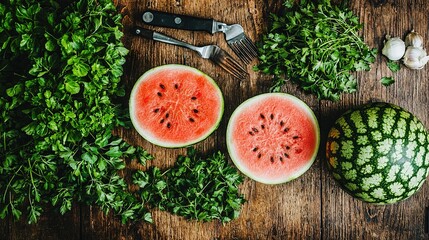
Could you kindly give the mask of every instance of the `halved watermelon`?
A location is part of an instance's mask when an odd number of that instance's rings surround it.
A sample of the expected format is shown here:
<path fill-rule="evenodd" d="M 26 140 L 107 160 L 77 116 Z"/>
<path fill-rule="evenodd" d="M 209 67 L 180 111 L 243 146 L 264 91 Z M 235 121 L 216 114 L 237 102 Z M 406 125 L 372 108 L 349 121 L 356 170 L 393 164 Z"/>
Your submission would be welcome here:
<path fill-rule="evenodd" d="M 129 107 L 131 120 L 135 128 L 140 135 L 151 143 L 164 147 L 173 148 L 188 146 L 196 143 L 208 137 L 218 126 L 223 114 L 224 108 L 224 102 L 222 94 L 214 80 L 197 69 L 188 66 L 173 64 L 153 68 L 141 76 L 135 84 L 131 93 Z"/>
<path fill-rule="evenodd" d="M 297 98 L 291 95 L 283 93 L 266 93 L 251 98 L 241 104 L 233 113 L 229 121 L 227 129 L 227 146 L 230 157 L 240 171 L 249 177 L 259 182 L 269 184 L 277 184 L 290 181 L 298 177 L 308 170 L 313 163 L 316 157 L 320 141 L 320 132 L 317 119 L 311 109 L 303 102 Z"/>

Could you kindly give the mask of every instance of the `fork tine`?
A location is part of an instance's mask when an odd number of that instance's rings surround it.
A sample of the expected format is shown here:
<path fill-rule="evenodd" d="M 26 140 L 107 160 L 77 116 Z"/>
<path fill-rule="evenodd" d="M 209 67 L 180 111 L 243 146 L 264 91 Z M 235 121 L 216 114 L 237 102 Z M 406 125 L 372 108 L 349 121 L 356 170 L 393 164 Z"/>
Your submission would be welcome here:
<path fill-rule="evenodd" d="M 219 48 L 216 48 L 216 49 L 211 56 L 211 60 L 212 60 L 221 67 L 228 72 L 237 78 L 242 79 L 246 78 L 248 74 L 245 69 L 226 52 Z"/>
<path fill-rule="evenodd" d="M 239 79 L 243 79 L 246 78 L 246 73 L 240 70 L 234 66 L 235 64 L 230 62 L 228 59 L 226 59 L 223 61 L 218 62 L 218 65 L 224 69 L 226 71 L 231 74 L 235 77 Z"/>
<path fill-rule="evenodd" d="M 227 56 L 226 59 L 225 64 L 229 66 L 229 67 L 233 69 L 237 72 L 236 76 L 242 79 L 246 78 L 247 74 L 248 75 L 247 71 L 243 68 L 243 66 L 236 61 L 231 56 Z"/>
<path fill-rule="evenodd" d="M 251 56 L 256 57 L 258 56 L 258 50 L 255 44 L 246 36 L 245 35 L 244 42 L 245 40 L 245 45 L 249 48 L 251 55 Z"/>
<path fill-rule="evenodd" d="M 242 46 L 243 50 L 247 56 L 251 59 L 252 59 L 258 56 L 256 46 L 246 37 L 240 41 L 240 46 Z"/>
<path fill-rule="evenodd" d="M 234 73 L 233 75 L 237 77 L 238 78 L 243 79 L 249 74 L 242 68 L 243 67 L 236 62 L 236 61 L 231 58 L 227 57 L 223 63 L 227 68 L 232 70 Z"/>
<path fill-rule="evenodd" d="M 258 56 L 258 52 L 256 47 L 255 45 L 246 35 L 242 34 L 234 40 L 231 40 L 228 42 L 231 48 L 241 60 L 247 64 L 249 64 L 253 59 L 254 58 Z"/>
<path fill-rule="evenodd" d="M 230 46 L 231 48 L 234 52 L 245 64 L 249 64 L 250 63 L 252 59 L 240 48 L 238 43 L 231 43 Z"/>

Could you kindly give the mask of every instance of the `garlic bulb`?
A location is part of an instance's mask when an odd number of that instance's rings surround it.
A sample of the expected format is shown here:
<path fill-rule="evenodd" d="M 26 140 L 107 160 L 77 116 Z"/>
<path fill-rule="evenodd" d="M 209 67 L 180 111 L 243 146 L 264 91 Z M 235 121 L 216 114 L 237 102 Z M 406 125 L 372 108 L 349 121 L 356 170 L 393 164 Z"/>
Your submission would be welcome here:
<path fill-rule="evenodd" d="M 411 46 L 419 48 L 423 48 L 423 37 L 418 33 L 413 30 L 406 36 L 405 41 L 405 45 L 408 46 L 406 47 Z"/>
<path fill-rule="evenodd" d="M 389 59 L 393 61 L 395 61 L 401 59 L 405 52 L 405 44 L 403 40 L 397 37 L 390 38 L 388 36 L 384 46 L 382 50 L 382 54 L 386 56 Z"/>
<path fill-rule="evenodd" d="M 426 52 L 423 48 L 411 46 L 409 46 L 406 51 L 404 57 L 403 61 L 404 65 L 411 69 L 422 69 L 424 66 L 429 60 L 429 56 L 427 56 Z"/>

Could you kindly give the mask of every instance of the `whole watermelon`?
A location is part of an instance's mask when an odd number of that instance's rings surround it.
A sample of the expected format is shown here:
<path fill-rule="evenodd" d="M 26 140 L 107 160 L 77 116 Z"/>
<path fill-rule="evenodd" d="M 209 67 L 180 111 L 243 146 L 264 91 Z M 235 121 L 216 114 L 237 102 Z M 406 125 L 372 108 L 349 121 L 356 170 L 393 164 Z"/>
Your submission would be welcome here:
<path fill-rule="evenodd" d="M 326 155 L 329 167 L 335 179 L 343 189 L 353 196 L 366 202 L 379 204 L 394 203 L 406 199 L 416 192 L 423 184 L 428 174 L 429 160 L 429 134 L 421 122 L 409 112 L 397 106 L 386 103 L 370 103 L 358 109 L 348 111 L 337 120 L 329 132 L 326 147 Z"/>

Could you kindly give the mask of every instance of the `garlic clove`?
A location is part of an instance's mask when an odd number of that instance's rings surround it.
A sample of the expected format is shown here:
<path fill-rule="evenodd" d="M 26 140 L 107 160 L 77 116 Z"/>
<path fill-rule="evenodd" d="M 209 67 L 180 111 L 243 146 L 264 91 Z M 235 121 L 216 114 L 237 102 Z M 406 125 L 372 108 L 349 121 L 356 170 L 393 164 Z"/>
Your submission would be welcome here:
<path fill-rule="evenodd" d="M 411 69 L 422 69 L 427 62 L 429 61 L 429 57 L 424 49 L 417 47 L 412 46 L 408 46 L 405 53 L 403 60 L 404 65 Z"/>
<path fill-rule="evenodd" d="M 394 61 L 398 60 L 402 58 L 404 54 L 406 49 L 405 42 L 401 39 L 397 37 L 395 37 L 391 38 L 387 37 L 388 39 L 385 43 L 383 48 L 382 50 L 382 54 L 386 56 L 389 59 L 393 61 Z"/>
<path fill-rule="evenodd" d="M 423 37 L 418 33 L 413 30 L 406 36 L 405 41 L 405 45 L 408 46 L 406 47 L 411 46 L 419 48 L 423 48 Z"/>

